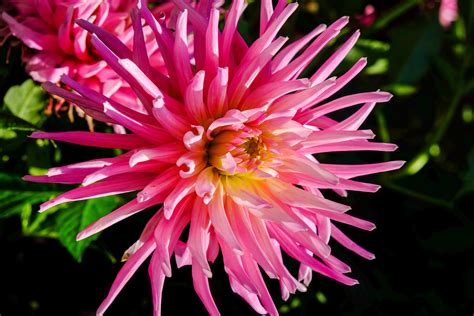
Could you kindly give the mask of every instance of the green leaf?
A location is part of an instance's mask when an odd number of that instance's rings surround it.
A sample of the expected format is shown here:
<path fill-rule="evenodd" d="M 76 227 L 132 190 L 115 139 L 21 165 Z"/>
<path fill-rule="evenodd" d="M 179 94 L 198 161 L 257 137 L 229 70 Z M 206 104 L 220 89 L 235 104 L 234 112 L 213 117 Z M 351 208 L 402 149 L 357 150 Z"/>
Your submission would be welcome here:
<path fill-rule="evenodd" d="M 414 84 L 419 82 L 426 74 L 433 59 L 438 55 L 443 37 L 444 32 L 436 18 L 429 21 L 422 20 L 410 22 L 400 27 L 394 29 L 390 32 L 391 42 L 391 48 L 389 58 L 391 69 L 398 70 L 398 72 L 392 71 L 392 83 Z"/>
<path fill-rule="evenodd" d="M 17 117 L 31 124 L 40 126 L 45 119 L 43 112 L 45 105 L 45 94 L 41 88 L 30 79 L 29 79 L 18 86 L 12 86 L 7 92 L 4 97 L 4 105 Z"/>
<path fill-rule="evenodd" d="M 96 234 L 86 239 L 80 241 L 76 241 L 77 234 L 84 229 L 91 223 L 115 209 L 119 204 L 119 199 L 115 197 L 102 197 L 104 198 L 88 200 L 84 202 L 78 202 L 59 212 L 56 223 L 56 229 L 59 235 L 59 240 L 67 249 L 74 258 L 79 262 L 81 262 L 84 252 L 91 243 L 93 241 L 97 239 L 99 234 Z"/>
<path fill-rule="evenodd" d="M 356 46 L 362 48 L 373 51 L 386 52 L 390 50 L 390 44 L 388 43 L 376 40 L 362 38 L 357 41 Z"/>
<path fill-rule="evenodd" d="M 380 58 L 375 61 L 372 65 L 368 66 L 364 72 L 365 74 L 370 75 L 381 75 L 385 73 L 389 70 L 389 63 L 388 59 L 384 58 Z"/>
<path fill-rule="evenodd" d="M 396 83 L 384 87 L 384 90 L 391 92 L 397 96 L 408 96 L 413 94 L 417 92 L 417 88 L 414 86 L 407 84 Z"/>
<path fill-rule="evenodd" d="M 456 226 L 454 227 L 450 227 L 440 231 L 434 233 L 426 240 L 422 241 L 423 247 L 429 250 L 446 255 L 450 255 L 464 252 L 474 248 L 474 241 L 470 238 L 466 237 L 471 236 L 473 227 L 465 226 Z"/>
<path fill-rule="evenodd" d="M 4 173 L 0 173 L 0 218 L 5 218 L 22 212 L 26 205 L 33 205 L 44 202 L 61 193 L 60 191 L 48 189 L 48 186 L 24 182 L 19 176 L 12 175 Z"/>
<path fill-rule="evenodd" d="M 0 112 L 0 130 L 9 130 L 30 131 L 34 131 L 38 129 L 37 127 L 30 123 L 9 113 L 5 112 L 1 111 L 3 112 Z"/>

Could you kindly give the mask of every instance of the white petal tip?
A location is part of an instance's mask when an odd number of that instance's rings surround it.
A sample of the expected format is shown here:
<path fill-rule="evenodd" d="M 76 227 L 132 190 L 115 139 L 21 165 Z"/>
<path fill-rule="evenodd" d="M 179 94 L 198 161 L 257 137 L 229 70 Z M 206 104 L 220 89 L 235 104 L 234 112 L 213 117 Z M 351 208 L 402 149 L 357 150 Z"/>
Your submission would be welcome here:
<path fill-rule="evenodd" d="M 172 272 L 171 268 L 167 262 L 162 262 L 161 266 L 162 270 L 166 277 L 170 278 L 172 276 Z"/>
<path fill-rule="evenodd" d="M 396 168 L 400 168 L 404 166 L 406 163 L 406 161 L 395 161 L 393 162 L 396 167 Z"/>
<path fill-rule="evenodd" d="M 207 269 L 203 269 L 203 272 L 207 278 L 212 278 L 212 274 L 213 275 L 211 271 Z"/>
<path fill-rule="evenodd" d="M 243 256 L 244 253 L 243 253 L 242 249 L 238 248 L 233 248 L 234 253 L 239 256 Z"/>
<path fill-rule="evenodd" d="M 305 285 L 301 284 L 299 284 L 297 288 L 299 290 L 297 291 L 303 292 L 307 292 L 307 287 Z"/>
<path fill-rule="evenodd" d="M 78 233 L 76 237 L 76 241 L 80 241 L 88 237 L 89 237 L 89 235 L 83 232 L 79 232 L 81 233 Z"/>

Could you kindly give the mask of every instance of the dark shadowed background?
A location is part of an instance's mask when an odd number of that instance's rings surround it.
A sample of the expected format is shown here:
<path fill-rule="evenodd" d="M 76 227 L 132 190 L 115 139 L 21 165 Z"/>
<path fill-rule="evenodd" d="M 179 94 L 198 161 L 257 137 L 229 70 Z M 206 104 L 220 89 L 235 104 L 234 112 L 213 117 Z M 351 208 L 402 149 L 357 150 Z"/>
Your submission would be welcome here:
<path fill-rule="evenodd" d="M 361 29 L 361 40 L 335 74 L 340 74 L 362 56 L 368 56 L 369 66 L 341 94 L 382 89 L 395 94 L 391 102 L 378 106 L 363 128 L 375 130 L 378 140 L 399 144 L 399 150 L 391 154 L 371 153 L 332 154 L 317 157 L 322 161 L 357 163 L 385 160 L 407 160 L 402 171 L 368 177 L 369 181 L 382 184 L 384 188 L 374 194 L 350 193 L 346 201 L 329 192 L 327 196 L 352 205 L 352 214 L 375 222 L 378 228 L 371 233 L 344 226 L 346 234 L 377 255 L 377 260 L 367 261 L 333 244 L 334 253 L 353 268 L 351 276 L 360 280 L 360 285 L 348 287 L 316 274 L 307 292 L 294 295 L 286 302 L 281 301 L 277 281 L 267 282 L 282 315 L 472 315 L 474 311 L 474 230 L 472 208 L 474 200 L 474 4 L 472 0 L 459 1 L 460 17 L 449 29 L 442 28 L 438 21 L 439 2 L 433 1 L 409 0 L 403 1 L 320 0 L 300 2 L 300 8 L 283 30 L 294 40 L 321 23 L 328 23 L 344 15 L 351 16 L 350 26 L 315 60 L 313 69 L 356 29 Z M 9 49 L 6 44 L 0 51 L 0 95 L 4 96 L 0 133 L 0 315 L 93 315 L 121 266 L 120 259 L 124 251 L 135 241 L 154 210 L 148 210 L 108 229 L 97 239 L 77 244 L 73 237 L 84 225 L 125 201 L 127 197 L 105 198 L 93 203 L 72 203 L 41 215 L 35 214 L 39 203 L 65 189 L 61 186 L 27 184 L 18 179 L 26 173 L 40 174 L 45 168 L 113 154 L 112 150 L 92 150 L 78 146 L 27 139 L 32 129 L 55 131 L 87 128 L 85 121 L 76 116 L 72 128 L 66 111 L 50 114 L 41 110 L 48 99 L 23 71 L 20 46 Z M 174 271 L 165 284 L 162 315 L 206 315 L 205 311 L 192 286 L 190 267 Z M 152 305 L 147 270 L 145 264 L 132 279 L 110 308 L 107 315 L 151 315 Z M 253 315 L 252 311 L 241 298 L 232 293 L 220 259 L 213 265 L 212 292 L 223 315 Z M 247 40 L 255 39 L 258 28 L 258 5 L 252 3 L 239 27 Z M 31 104 L 32 110 L 27 114 L 14 111 L 16 104 Z M 363 16 L 368 3 L 375 8 L 374 14 Z M 15 122 L 24 128 L 8 129 L 7 122 Z M 292 271 L 297 271 L 296 262 L 285 260 Z M 97 125 L 96 130 L 108 130 L 105 126 Z"/>

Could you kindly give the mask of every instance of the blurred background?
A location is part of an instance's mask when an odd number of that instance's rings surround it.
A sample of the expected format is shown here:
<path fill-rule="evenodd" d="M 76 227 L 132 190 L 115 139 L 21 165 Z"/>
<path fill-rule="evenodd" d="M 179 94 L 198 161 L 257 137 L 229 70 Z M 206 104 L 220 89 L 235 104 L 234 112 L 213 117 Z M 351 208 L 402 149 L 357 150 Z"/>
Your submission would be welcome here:
<path fill-rule="evenodd" d="M 459 0 L 459 18 L 448 28 L 441 27 L 438 17 L 439 2 L 433 0 L 379 1 L 345 0 L 299 1 L 300 7 L 282 32 L 294 40 L 321 23 L 329 23 L 344 15 L 351 17 L 350 25 L 313 63 L 310 73 L 356 29 L 361 29 L 361 38 L 336 74 L 340 74 L 361 57 L 368 56 L 368 67 L 341 94 L 381 89 L 395 94 L 391 102 L 378 105 L 363 128 L 375 130 L 379 141 L 398 143 L 399 149 L 394 153 L 355 153 L 318 156 L 321 161 L 363 163 L 385 160 L 407 160 L 406 164 L 400 171 L 368 177 L 368 181 L 381 184 L 384 188 L 374 194 L 350 193 L 346 200 L 328 193 L 328 197 L 351 205 L 354 215 L 377 223 L 377 229 L 371 233 L 345 227 L 346 234 L 377 255 L 377 260 L 367 261 L 334 244 L 334 254 L 352 266 L 352 277 L 359 279 L 360 285 L 348 287 L 316 274 L 307 292 L 294 295 L 286 302 L 281 301 L 277 282 L 267 282 L 282 315 L 472 315 L 474 311 L 474 231 L 472 207 L 474 201 L 474 1 Z M 95 201 L 70 203 L 42 214 L 36 213 L 39 204 L 67 188 L 59 185 L 39 185 L 23 182 L 20 178 L 26 174 L 42 174 L 46 168 L 115 154 L 112 150 L 91 150 L 84 147 L 27 138 L 33 130 L 57 131 L 74 129 L 87 130 L 89 125 L 70 108 L 53 100 L 24 72 L 21 60 L 22 47 L 11 40 L 0 48 L 0 94 L 3 104 L 0 113 L 0 233 L 1 259 L 0 280 L 0 315 L 93 315 L 121 266 L 120 259 L 124 251 L 135 241 L 154 210 L 148 210 L 110 228 L 101 234 L 75 243 L 75 235 L 89 223 L 123 203 L 128 197 L 101 198 Z M 193 288 L 189 266 L 173 272 L 173 278 L 166 280 L 163 301 L 163 315 L 207 315 Z M 147 271 L 145 265 L 131 280 L 108 311 L 107 315 L 151 315 L 152 305 Z M 220 259 L 213 265 L 212 292 L 223 315 L 250 315 L 254 313 L 241 298 L 232 293 Z M 253 40 L 258 34 L 258 3 L 251 3 L 239 27 L 246 40 Z M 107 131 L 109 127 L 96 124 L 94 130 Z M 288 267 L 297 272 L 297 265 L 288 259 Z"/>

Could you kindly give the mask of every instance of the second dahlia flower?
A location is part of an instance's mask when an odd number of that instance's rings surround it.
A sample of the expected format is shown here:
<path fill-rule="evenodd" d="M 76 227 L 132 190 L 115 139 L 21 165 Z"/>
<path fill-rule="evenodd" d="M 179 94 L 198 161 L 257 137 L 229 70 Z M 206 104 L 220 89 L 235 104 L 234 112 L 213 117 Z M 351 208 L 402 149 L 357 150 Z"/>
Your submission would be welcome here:
<path fill-rule="evenodd" d="M 6 0 L 3 5 L 1 17 L 8 28 L 4 31 L 16 37 L 28 48 L 23 57 L 27 72 L 35 81 L 42 82 L 50 81 L 56 83 L 60 81 L 61 75 L 65 74 L 95 90 L 108 96 L 114 95 L 115 99 L 122 98 L 123 102 L 131 95 L 130 88 L 97 54 L 90 45 L 90 37 L 86 30 L 75 24 L 75 19 L 85 19 L 95 26 L 106 30 L 117 36 L 129 47 L 133 47 L 133 33 L 130 16 L 130 11 L 136 4 L 136 0 L 93 0 L 89 1 L 77 0 Z M 155 68 L 164 71 L 161 57 L 156 43 L 147 35 L 146 39 L 151 62 Z M 168 3 L 159 7 L 158 10 L 170 11 L 173 6 Z M 136 100 L 131 100 L 127 103 L 136 103 Z M 151 31 L 146 34 L 151 35 Z"/>
<path fill-rule="evenodd" d="M 83 239 L 147 208 L 157 208 L 140 237 L 124 254 L 125 263 L 97 314 L 102 315 L 140 265 L 150 256 L 149 274 L 151 280 L 155 315 L 160 315 L 161 295 L 166 277 L 171 277 L 173 255 L 178 267 L 191 265 L 194 288 L 211 316 L 220 314 L 210 291 L 208 279 L 212 277 L 211 263 L 221 254 L 232 290 L 248 302 L 257 313 L 277 315 L 278 311 L 266 287 L 262 272 L 279 282 L 283 300 L 298 290 L 305 291 L 314 271 L 350 286 L 358 282 L 347 275 L 351 268 L 332 254 L 329 242 L 336 242 L 367 259 L 374 259 L 373 255 L 355 243 L 340 230 L 341 223 L 371 231 L 375 224 L 348 214 L 350 207 L 325 198 L 321 190 L 332 190 L 344 197 L 348 191 L 375 192 L 380 186 L 353 180 L 360 176 L 396 169 L 403 165 L 401 161 L 353 165 L 319 163 L 317 154 L 348 151 L 394 151 L 396 145 L 369 141 L 375 134 L 360 127 L 376 104 L 391 99 L 390 93 L 375 91 L 335 97 L 367 64 L 362 58 L 340 77 L 329 77 L 354 45 L 360 33 L 355 31 L 309 78 L 301 78 L 302 73 L 327 44 L 334 39 L 349 21 L 345 16 L 329 26 L 321 25 L 302 38 L 285 46 L 288 38 L 276 35 L 298 5 L 281 0 L 274 8 L 271 1 L 261 1 L 260 37 L 248 46 L 236 28 L 245 6 L 243 0 L 233 0 L 222 29 L 219 28 L 219 11 L 211 6 L 211 1 L 203 1 L 192 7 L 182 0 L 174 0 L 179 12 L 174 30 L 169 29 L 163 19 L 156 20 L 142 3 L 136 17 L 143 18 L 152 29 L 162 53 L 167 75 L 157 72 L 149 62 L 141 24 L 135 24 L 133 51 L 109 34 L 85 21 L 79 23 L 92 33 L 92 43 L 110 67 L 130 85 L 146 109 L 146 113 L 139 113 L 66 77 L 62 80 L 78 93 L 71 93 L 48 83 L 46 89 L 77 104 L 95 119 L 124 126 L 131 133 L 122 135 L 84 132 L 34 133 L 33 138 L 45 138 L 87 146 L 122 149 L 127 152 L 119 156 L 94 160 L 50 169 L 46 176 L 27 176 L 26 180 L 82 185 L 43 204 L 41 212 L 61 203 L 137 191 L 133 200 L 95 222 L 77 236 Z M 283 253 L 301 263 L 298 275 L 292 275 L 284 265 Z M 342 121 L 331 118 L 333 112 L 358 106 L 356 110 Z M 193 29 L 193 48 L 189 54 L 188 29 Z"/>

